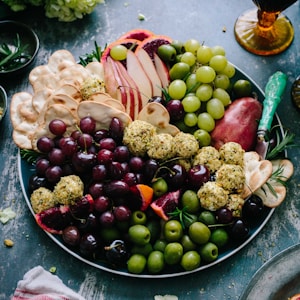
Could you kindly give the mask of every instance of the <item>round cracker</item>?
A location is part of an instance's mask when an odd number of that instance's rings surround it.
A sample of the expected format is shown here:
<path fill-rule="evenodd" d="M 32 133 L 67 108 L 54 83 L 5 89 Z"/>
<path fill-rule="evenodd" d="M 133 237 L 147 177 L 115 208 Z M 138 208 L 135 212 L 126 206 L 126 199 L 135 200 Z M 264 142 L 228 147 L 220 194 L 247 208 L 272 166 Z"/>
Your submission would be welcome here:
<path fill-rule="evenodd" d="M 65 83 L 62 85 L 56 90 L 54 92 L 55 95 L 64 94 L 69 96 L 74 99 L 74 100 L 78 102 L 82 101 L 82 98 L 80 90 L 75 84 L 67 83 Z"/>
<path fill-rule="evenodd" d="M 48 62 L 48 66 L 51 71 L 56 74 L 61 72 L 67 68 L 71 66 L 76 64 L 76 62 L 74 56 L 73 57 L 72 53 L 67 50 L 61 49 L 63 50 L 58 50 L 53 53 L 49 58 Z"/>
<path fill-rule="evenodd" d="M 90 115 L 96 122 L 96 130 L 103 129 L 109 129 L 112 118 L 116 117 L 121 121 L 124 127 L 128 125 L 132 120 L 128 114 L 117 109 L 111 106 L 101 102 L 86 101 L 79 103 L 77 111 L 78 116 L 80 119 Z"/>
<path fill-rule="evenodd" d="M 52 72 L 48 66 L 49 65 L 41 65 L 32 69 L 29 74 L 29 82 L 30 82 L 32 86 L 41 76 L 48 75 L 52 74 Z"/>
<path fill-rule="evenodd" d="M 52 90 L 47 88 L 43 88 L 35 92 L 32 97 L 32 104 L 35 109 L 38 113 L 41 113 L 43 110 L 47 102 L 48 98 L 52 95 L 53 91 Z"/>
<path fill-rule="evenodd" d="M 286 196 L 286 187 L 282 185 L 272 185 L 272 192 L 269 187 L 265 184 L 262 188 L 258 189 L 254 194 L 259 197 L 260 197 L 263 203 L 266 207 L 274 208 L 278 206 L 282 203 Z"/>
<path fill-rule="evenodd" d="M 95 77 L 99 78 L 99 79 L 104 81 L 104 68 L 102 63 L 98 62 L 89 62 L 85 67 L 86 69 L 89 73 L 91 77 Z"/>
<path fill-rule="evenodd" d="M 101 92 L 99 92 L 91 95 L 88 99 L 88 101 L 101 102 L 111 106 L 115 108 L 124 112 L 125 112 L 125 108 L 123 104 L 119 101 L 111 97 L 109 94 Z"/>

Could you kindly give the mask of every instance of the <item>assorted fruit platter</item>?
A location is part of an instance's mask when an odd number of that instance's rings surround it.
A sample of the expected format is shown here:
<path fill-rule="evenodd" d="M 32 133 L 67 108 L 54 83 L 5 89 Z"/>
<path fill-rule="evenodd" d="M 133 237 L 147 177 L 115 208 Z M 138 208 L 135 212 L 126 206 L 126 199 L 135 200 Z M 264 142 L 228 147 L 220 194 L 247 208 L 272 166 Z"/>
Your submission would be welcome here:
<path fill-rule="evenodd" d="M 13 130 L 13 140 L 19 148 L 19 167 L 21 184 L 26 201 L 39 226 L 61 247 L 77 258 L 97 268 L 122 275 L 145 278 L 177 276 L 206 269 L 236 253 L 256 236 L 270 218 L 275 207 L 283 201 L 286 195 L 286 181 L 293 175 L 293 165 L 285 156 L 285 147 L 292 142 L 293 136 L 283 130 L 279 118 L 275 114 L 266 157 L 261 157 L 255 150 L 258 122 L 262 115 L 264 94 L 254 82 L 227 60 L 225 50 L 220 46 L 209 47 L 194 39 L 182 42 L 145 30 L 137 29 L 126 33 L 101 51 L 97 44 L 94 52 L 77 61 L 68 50 L 58 50 L 50 56 L 47 64 L 36 67 L 28 74 L 33 93 L 23 91 L 12 96 L 10 114 Z"/>

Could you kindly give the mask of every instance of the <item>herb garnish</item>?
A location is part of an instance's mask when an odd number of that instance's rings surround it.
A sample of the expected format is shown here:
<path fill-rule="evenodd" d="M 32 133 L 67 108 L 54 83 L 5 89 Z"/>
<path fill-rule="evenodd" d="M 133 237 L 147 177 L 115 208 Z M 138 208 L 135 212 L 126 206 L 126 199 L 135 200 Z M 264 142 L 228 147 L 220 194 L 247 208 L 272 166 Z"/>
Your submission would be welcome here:
<path fill-rule="evenodd" d="M 28 54 L 25 53 L 25 51 L 28 47 L 28 44 L 22 45 L 18 34 L 16 34 L 16 38 L 14 42 L 14 45 L 8 45 L 7 43 L 3 43 L 0 47 L 0 71 L 9 71 L 17 68 L 23 65 L 30 60 L 32 56 Z"/>

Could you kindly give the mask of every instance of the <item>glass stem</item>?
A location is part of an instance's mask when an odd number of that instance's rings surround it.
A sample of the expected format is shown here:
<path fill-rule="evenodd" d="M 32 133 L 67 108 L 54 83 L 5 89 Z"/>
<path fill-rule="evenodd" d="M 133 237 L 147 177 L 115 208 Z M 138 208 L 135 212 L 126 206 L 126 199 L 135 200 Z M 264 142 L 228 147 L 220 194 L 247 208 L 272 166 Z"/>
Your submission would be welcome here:
<path fill-rule="evenodd" d="M 264 31 L 266 31 L 271 30 L 274 23 L 278 17 L 280 12 L 268 12 L 258 9 L 257 14 L 258 20 L 258 24 L 259 30 Z"/>

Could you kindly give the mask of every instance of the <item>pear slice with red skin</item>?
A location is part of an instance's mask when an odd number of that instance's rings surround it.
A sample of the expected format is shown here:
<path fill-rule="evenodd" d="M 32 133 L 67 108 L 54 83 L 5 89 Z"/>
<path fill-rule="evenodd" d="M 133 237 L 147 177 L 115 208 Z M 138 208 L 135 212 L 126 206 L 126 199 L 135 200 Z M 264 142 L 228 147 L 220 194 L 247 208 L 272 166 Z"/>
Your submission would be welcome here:
<path fill-rule="evenodd" d="M 151 83 L 140 62 L 135 53 L 128 49 L 127 53 L 127 57 L 126 61 L 127 71 L 129 75 L 136 83 L 141 94 L 142 98 L 142 107 L 144 107 L 152 96 L 152 87 Z"/>
<path fill-rule="evenodd" d="M 129 75 L 126 69 L 122 63 L 118 61 L 115 61 L 116 65 L 120 73 L 124 79 L 125 80 L 127 81 L 128 85 L 128 86 L 132 91 L 134 95 L 134 118 L 132 119 L 136 119 L 139 113 L 142 108 L 142 99 L 141 94 L 135 82 Z"/>
<path fill-rule="evenodd" d="M 135 53 L 144 69 L 145 72 L 150 80 L 152 87 L 152 96 L 161 96 L 162 94 L 162 86 L 161 82 L 160 77 L 159 77 L 154 64 L 152 60 L 148 54 L 143 48 L 139 48 Z"/>
<path fill-rule="evenodd" d="M 169 85 L 170 81 L 170 77 L 168 69 L 166 65 L 156 53 L 154 53 L 154 64 L 158 75 L 161 81 L 162 88 L 166 89 Z"/>

